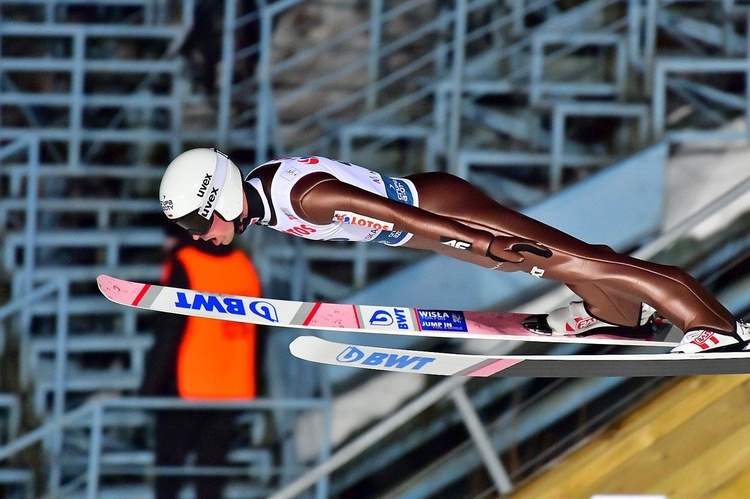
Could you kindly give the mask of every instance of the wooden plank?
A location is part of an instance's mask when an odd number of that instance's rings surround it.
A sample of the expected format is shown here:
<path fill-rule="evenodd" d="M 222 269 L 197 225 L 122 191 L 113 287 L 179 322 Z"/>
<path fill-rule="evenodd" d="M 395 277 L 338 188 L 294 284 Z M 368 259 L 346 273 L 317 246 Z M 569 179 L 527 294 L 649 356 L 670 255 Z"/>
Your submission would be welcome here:
<path fill-rule="evenodd" d="M 574 455 L 559 464 L 559 470 L 539 480 L 536 486 L 530 487 L 528 496 L 517 494 L 512 497 L 540 497 L 548 494 L 552 497 L 572 497 L 584 490 L 593 482 L 598 482 L 618 469 L 623 461 L 649 447 L 656 439 L 680 426 L 686 419 L 703 410 L 705 406 L 722 396 L 739 381 L 733 376 L 722 384 L 712 377 L 701 377 L 689 378 L 680 383 L 657 399 L 640 408 L 614 427 L 599 436 Z M 696 392 L 706 394 L 702 397 L 695 397 Z"/>
<path fill-rule="evenodd" d="M 580 492 L 588 489 L 590 484 L 604 482 L 608 476 L 616 474 L 623 464 L 654 444 L 657 440 L 679 428 L 692 418 L 739 386 L 750 383 L 750 376 L 705 376 L 686 378 L 664 393 L 637 408 L 615 425 L 558 462 L 551 465 L 553 469 L 511 495 L 515 499 L 543 497 L 548 498 L 564 498 L 583 497 Z M 639 477 L 630 477 L 635 481 Z"/>
<path fill-rule="evenodd" d="M 711 491 L 719 487 L 726 481 L 747 467 L 750 462 L 750 445 L 746 445 L 750 440 L 750 425 L 745 425 L 737 431 L 728 434 L 715 445 L 700 452 L 684 467 L 667 473 L 665 479 L 658 482 L 647 488 L 645 492 L 663 494 L 669 497 L 712 497 Z M 742 497 L 747 497 L 747 490 L 746 494 Z"/>
<path fill-rule="evenodd" d="M 746 468 L 736 475 L 730 478 L 717 489 L 712 491 L 710 495 L 712 499 L 729 499 L 746 498 L 750 489 L 750 468 Z"/>
<path fill-rule="evenodd" d="M 589 490 L 592 494 L 605 491 L 609 493 L 624 493 L 643 492 L 648 486 L 664 479 L 665 474 L 686 466 L 690 460 L 723 439 L 725 435 L 733 433 L 750 424 L 750 402 L 747 391 L 748 383 L 736 387 L 714 403 L 697 413 L 683 424 L 654 441 L 652 445 L 622 462 L 615 472 L 590 485 Z M 636 476 L 638 483 L 633 483 Z"/>

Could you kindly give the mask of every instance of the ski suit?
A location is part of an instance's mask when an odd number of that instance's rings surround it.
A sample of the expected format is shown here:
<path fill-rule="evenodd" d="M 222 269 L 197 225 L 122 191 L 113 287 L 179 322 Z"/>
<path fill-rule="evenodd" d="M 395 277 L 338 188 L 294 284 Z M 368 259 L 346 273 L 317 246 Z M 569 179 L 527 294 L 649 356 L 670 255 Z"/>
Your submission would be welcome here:
<path fill-rule="evenodd" d="M 731 333 L 735 327 L 735 318 L 718 300 L 687 273 L 676 267 L 651 263 L 620 254 L 606 246 L 588 244 L 563 232 L 501 205 L 461 178 L 441 172 L 420 173 L 401 178 L 390 178 L 362 167 L 321 157 L 279 158 L 256 168 L 244 179 L 249 211 L 248 223 L 257 223 L 307 239 L 380 242 L 389 245 L 425 249 L 491 269 L 507 272 L 523 271 L 538 277 L 564 283 L 585 302 L 588 311 L 601 320 L 622 326 L 636 326 L 641 317 L 641 303 L 647 303 L 684 332 L 698 328 Z"/>

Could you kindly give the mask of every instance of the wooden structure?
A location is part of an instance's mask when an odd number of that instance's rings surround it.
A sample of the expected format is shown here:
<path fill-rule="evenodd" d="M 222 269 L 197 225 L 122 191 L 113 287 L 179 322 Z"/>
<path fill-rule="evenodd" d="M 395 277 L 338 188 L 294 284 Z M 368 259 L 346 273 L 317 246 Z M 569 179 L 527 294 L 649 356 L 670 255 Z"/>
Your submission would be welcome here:
<path fill-rule="evenodd" d="M 746 375 L 686 377 L 633 409 L 633 411 L 590 440 L 551 465 L 548 470 L 512 494 L 513 499 L 559 498 L 563 499 L 588 498 L 597 494 L 646 494 L 663 495 L 670 499 L 708 497 L 713 499 L 746 498 L 750 493 L 750 376 Z"/>

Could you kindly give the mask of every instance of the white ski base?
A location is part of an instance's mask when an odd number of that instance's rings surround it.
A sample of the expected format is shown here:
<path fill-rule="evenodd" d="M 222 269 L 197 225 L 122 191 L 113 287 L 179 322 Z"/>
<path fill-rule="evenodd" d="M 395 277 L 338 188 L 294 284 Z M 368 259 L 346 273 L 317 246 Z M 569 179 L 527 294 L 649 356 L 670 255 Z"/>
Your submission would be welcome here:
<path fill-rule="evenodd" d="M 304 360 L 325 364 L 385 371 L 450 376 L 488 377 L 492 376 L 553 377 L 652 377 L 720 374 L 750 374 L 750 351 L 693 354 L 651 353 L 638 354 L 494 356 L 446 353 L 373 347 L 332 342 L 313 336 L 299 336 L 290 345 L 290 351 L 294 356 Z"/>

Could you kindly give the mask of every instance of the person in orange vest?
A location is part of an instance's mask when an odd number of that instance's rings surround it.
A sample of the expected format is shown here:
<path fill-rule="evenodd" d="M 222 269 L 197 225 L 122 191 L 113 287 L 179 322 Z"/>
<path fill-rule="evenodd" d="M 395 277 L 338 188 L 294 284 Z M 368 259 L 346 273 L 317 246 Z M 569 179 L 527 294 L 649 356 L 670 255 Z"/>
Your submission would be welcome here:
<path fill-rule="evenodd" d="M 258 392 L 258 351 L 255 325 L 170 314 L 159 314 L 153 348 L 148 353 L 140 394 L 150 396 L 178 396 L 184 399 L 213 401 L 226 400 L 247 400 L 255 398 Z M 261 296 L 260 280 L 249 256 L 233 246 L 216 246 L 206 241 L 195 241 L 168 226 L 164 249 L 168 254 L 163 266 L 161 284 L 216 293 Z M 189 452 L 195 452 L 196 466 L 226 466 L 226 456 L 235 427 L 236 411 L 205 409 L 175 409 L 156 411 L 155 449 L 156 465 L 162 467 L 182 466 Z M 227 478 L 215 475 L 196 476 L 195 483 L 198 498 L 219 498 Z M 158 474 L 155 484 L 156 498 L 161 499 L 177 498 L 184 481 L 180 475 Z"/>

